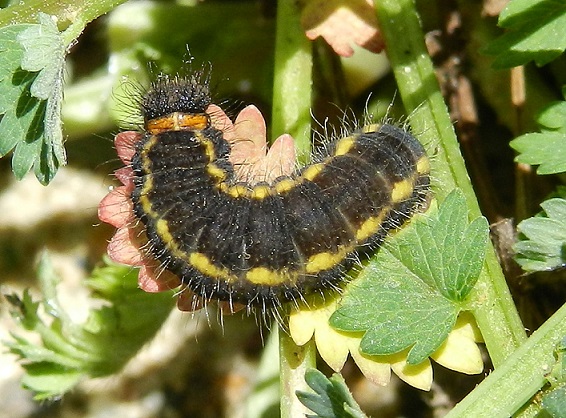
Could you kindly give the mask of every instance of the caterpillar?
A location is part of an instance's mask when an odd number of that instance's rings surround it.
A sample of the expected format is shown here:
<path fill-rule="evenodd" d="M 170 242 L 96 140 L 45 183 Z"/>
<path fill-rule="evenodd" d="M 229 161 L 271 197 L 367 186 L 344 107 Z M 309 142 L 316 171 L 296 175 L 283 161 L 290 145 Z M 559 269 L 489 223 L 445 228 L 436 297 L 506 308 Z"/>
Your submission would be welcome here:
<path fill-rule="evenodd" d="M 312 293 L 339 288 L 359 253 L 378 248 L 389 230 L 403 224 L 427 198 L 429 191 L 429 160 L 422 145 L 407 131 L 388 123 L 368 125 L 328 145 L 325 154 L 312 164 L 297 169 L 293 175 L 279 177 L 271 182 L 248 183 L 237 179 L 234 166 L 229 160 L 231 148 L 222 131 L 214 127 L 206 110 L 212 101 L 208 82 L 197 73 L 185 78 L 160 77 L 154 81 L 141 100 L 141 109 L 144 120 L 144 134 L 136 145 L 132 163 L 134 182 L 132 197 L 135 216 L 144 224 L 149 241 L 148 251 L 195 293 L 205 300 L 218 300 L 245 305 L 248 309 L 276 307 L 287 301 L 297 301 Z"/>

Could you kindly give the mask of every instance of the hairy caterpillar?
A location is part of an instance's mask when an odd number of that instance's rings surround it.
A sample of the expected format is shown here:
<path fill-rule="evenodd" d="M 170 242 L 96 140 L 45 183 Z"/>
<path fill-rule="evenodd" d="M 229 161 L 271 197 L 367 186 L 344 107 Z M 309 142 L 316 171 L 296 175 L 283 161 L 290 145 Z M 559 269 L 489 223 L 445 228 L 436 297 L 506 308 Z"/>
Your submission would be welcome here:
<path fill-rule="evenodd" d="M 207 79 L 202 81 L 200 73 L 186 78 L 158 77 L 144 96 L 141 103 L 145 132 L 136 145 L 132 163 L 134 182 L 132 197 L 135 215 L 145 226 L 150 243 L 149 252 L 196 294 L 207 300 L 215 299 L 264 309 L 303 298 L 307 294 L 337 287 L 356 258 L 358 251 L 379 246 L 390 229 L 397 227 L 409 218 L 429 194 L 429 161 L 421 144 L 405 130 L 390 124 L 369 125 L 329 145 L 326 154 L 315 163 L 299 169 L 291 176 L 282 176 L 271 182 L 250 183 L 239 181 L 229 160 L 230 146 L 219 129 L 212 126 L 210 116 L 206 111 L 211 102 Z"/>

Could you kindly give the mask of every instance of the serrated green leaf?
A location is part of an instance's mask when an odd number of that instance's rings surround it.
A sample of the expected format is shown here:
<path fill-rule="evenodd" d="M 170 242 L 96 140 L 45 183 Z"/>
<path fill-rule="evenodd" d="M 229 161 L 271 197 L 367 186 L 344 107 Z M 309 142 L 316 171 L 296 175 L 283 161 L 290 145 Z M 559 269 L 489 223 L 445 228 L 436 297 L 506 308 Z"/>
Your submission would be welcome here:
<path fill-rule="evenodd" d="M 557 58 L 566 48 L 566 3 L 561 0 L 512 0 L 500 15 L 499 25 L 509 30 L 505 34 L 488 45 L 484 52 L 497 56 L 493 64 L 494 68 L 508 68 L 525 64 L 533 59 L 539 65 L 543 65 Z"/>
<path fill-rule="evenodd" d="M 394 354 L 409 348 L 408 364 L 419 364 L 431 355 L 444 341 L 455 323 L 459 310 L 458 305 L 443 297 L 440 292 L 425 283 L 404 265 L 386 249 L 382 249 L 377 258 L 368 265 L 348 290 L 342 305 L 332 316 L 330 320 L 331 326 L 338 330 L 351 332 L 366 331 L 359 346 L 362 353 L 370 355 L 385 355 Z"/>
<path fill-rule="evenodd" d="M 546 216 L 538 216 L 527 219 L 521 222 L 518 226 L 518 230 L 522 235 L 519 242 L 515 244 L 514 249 L 516 253 L 515 259 L 525 271 L 546 271 L 558 268 L 566 265 L 566 199 L 554 198 L 546 201 L 541 204 Z"/>
<path fill-rule="evenodd" d="M 550 130 L 566 133 L 566 101 L 560 101 L 558 102 L 553 102 L 542 111 L 540 113 L 537 117 L 537 123 L 543 128 Z"/>
<path fill-rule="evenodd" d="M 17 179 L 20 180 L 27 174 L 32 167 L 41 149 L 42 142 L 38 140 L 35 140 L 31 142 L 24 141 L 17 143 L 12 158 L 12 170 Z"/>
<path fill-rule="evenodd" d="M 34 363 L 25 366 L 26 373 L 22 379 L 22 386 L 27 389 L 35 392 L 34 400 L 38 400 L 53 399 L 70 390 L 85 376 L 82 373 L 61 367 L 55 366 L 51 363 Z"/>
<path fill-rule="evenodd" d="M 39 24 L 26 29 L 19 34 L 17 39 L 24 49 L 21 65 L 23 70 L 38 73 L 30 88 L 32 96 L 45 101 L 44 117 L 43 121 L 44 137 L 44 143 L 36 158 L 35 167 L 36 177 L 44 184 L 49 183 L 53 178 L 59 166 L 65 164 L 66 159 L 63 141 L 61 122 L 61 105 L 63 97 L 63 73 L 65 56 L 66 52 L 62 37 L 53 19 L 47 14 L 39 13 Z"/>
<path fill-rule="evenodd" d="M 28 341 L 16 335 L 11 335 L 18 343 L 10 343 L 12 342 L 5 343 L 11 352 L 33 363 L 55 363 L 67 368 L 75 369 L 80 367 L 81 362 L 68 356 L 59 354 L 42 346 L 33 345 Z"/>
<path fill-rule="evenodd" d="M 365 416 L 355 401 L 348 389 L 342 376 L 336 373 L 332 377 L 328 378 L 318 370 L 314 369 L 308 369 L 305 374 L 305 380 L 309 386 L 315 393 L 297 391 L 296 395 L 301 402 L 314 413 L 305 415 L 310 418 L 365 418 Z"/>
<path fill-rule="evenodd" d="M 34 81 L 30 90 L 33 96 L 42 100 L 47 100 L 51 95 L 54 86 L 60 79 L 60 72 L 63 66 L 65 54 L 65 47 L 60 33 L 55 23 L 48 14 L 39 13 L 39 24 L 29 26 L 18 34 L 17 40 L 23 47 L 23 56 L 21 62 L 21 68 L 26 71 L 39 73 Z"/>
<path fill-rule="evenodd" d="M 0 155 L 3 156 L 13 150 L 12 168 L 15 175 L 19 180 L 33 167 L 36 178 L 46 185 L 54 176 L 59 166 L 66 163 L 61 127 L 60 112 L 62 97 L 63 70 L 65 51 L 60 35 L 53 21 L 46 15 L 41 14 L 39 24 L 14 25 L 0 28 L 0 58 L 3 63 L 0 73 L 0 113 L 2 117 L 0 124 Z"/>
<path fill-rule="evenodd" d="M 566 102 L 562 101 L 558 102 L 553 102 L 538 115 L 537 122 L 541 127 L 542 132 L 524 134 L 509 143 L 520 154 L 514 159 L 518 162 L 533 165 L 539 165 L 537 173 L 542 175 L 547 174 L 553 174 L 566 171 Z"/>
<path fill-rule="evenodd" d="M 440 208 L 432 207 L 426 215 L 417 215 L 412 223 L 393 236 L 349 286 L 340 307 L 330 319 L 331 326 L 339 330 L 349 332 L 365 332 L 360 345 L 360 350 L 367 355 L 380 355 L 393 354 L 410 348 L 408 359 L 409 364 L 417 364 L 423 361 L 441 345 L 454 325 L 462 303 L 477 281 L 483 264 L 488 236 L 488 226 L 485 218 L 478 218 L 469 224 L 465 199 L 461 191 L 455 190 L 447 196 Z"/>
<path fill-rule="evenodd" d="M 438 289 L 444 297 L 457 302 L 462 302 L 469 293 L 476 282 L 482 267 L 488 238 L 488 224 L 485 218 L 478 218 L 468 225 L 467 210 L 464 195 L 457 189 L 448 195 L 436 214 L 424 220 L 417 219 L 414 228 L 403 230 L 391 243 L 389 250 L 405 265 L 422 280 L 430 286 Z"/>
<path fill-rule="evenodd" d="M 23 381 L 26 386 L 37 393 L 37 398 L 42 399 L 60 395 L 67 390 L 83 376 L 105 376 L 116 372 L 155 334 L 170 311 L 174 301 L 170 292 L 158 294 L 148 294 L 137 288 L 137 271 L 131 267 L 112 264 L 96 269 L 87 283 L 95 299 L 103 300 L 103 307 L 91 311 L 85 323 L 74 323 L 59 303 L 56 290 L 58 279 L 48 259 L 45 255 L 41 260 L 38 273 L 44 299 L 41 303 L 33 302 L 27 290 L 21 299 L 13 295 L 6 297 L 14 308 L 13 315 L 25 329 L 38 334 L 42 342 L 38 345 L 15 334 L 14 341 L 7 344 L 11 351 L 25 361 L 23 366 L 27 374 Z M 51 321 L 44 322 L 37 312 L 41 305 L 44 309 L 44 313 Z"/>
<path fill-rule="evenodd" d="M 29 89 L 36 75 L 20 69 L 20 64 L 23 53 L 20 46 L 16 40 L 18 34 L 32 25 L 15 25 L 0 29 L 0 54 L 3 64 L 0 68 L 0 113 L 4 115 L 0 127 L 1 131 L 0 142 L 0 149 L 3 155 L 10 151 L 17 143 L 27 139 L 29 142 L 29 126 L 35 115 L 34 110 L 39 105 L 39 101 L 31 96 Z"/>
<path fill-rule="evenodd" d="M 533 165 L 539 165 L 537 173 L 542 175 L 547 174 L 553 174 L 566 171 L 566 133 L 558 132 L 543 132 L 539 133 L 530 133 L 522 135 L 510 142 L 511 147 L 515 149 L 520 154 L 514 160 L 518 162 Z"/>
<path fill-rule="evenodd" d="M 15 309 L 11 311 L 12 316 L 18 320 L 26 330 L 33 330 L 39 321 L 37 313 L 39 305 L 39 303 L 32 300 L 28 289 L 26 289 L 21 299 L 15 295 L 5 295 L 6 298 Z"/>

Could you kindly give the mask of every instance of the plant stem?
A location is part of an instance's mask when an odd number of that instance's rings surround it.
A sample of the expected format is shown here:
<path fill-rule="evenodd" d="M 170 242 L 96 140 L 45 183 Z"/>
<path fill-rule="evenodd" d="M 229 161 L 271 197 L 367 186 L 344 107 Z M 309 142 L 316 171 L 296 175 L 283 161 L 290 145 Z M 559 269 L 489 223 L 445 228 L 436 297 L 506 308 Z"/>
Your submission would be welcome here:
<path fill-rule="evenodd" d="M 306 38 L 300 24 L 300 10 L 296 1 L 290 0 L 279 0 L 277 10 L 277 20 L 275 54 L 275 69 L 273 95 L 272 138 L 284 133 L 290 133 L 294 138 L 300 162 L 308 161 L 311 149 L 311 122 L 312 48 L 310 41 Z M 297 346 L 285 330 L 279 330 L 281 410 L 281 418 L 303 416 L 308 411 L 299 401 L 295 394 L 297 390 L 310 391 L 304 377 L 307 368 L 316 367 L 316 347 L 312 340 L 303 346 Z"/>
<path fill-rule="evenodd" d="M 566 305 L 564 305 L 548 320 L 518 349 L 510 356 L 504 364 L 493 372 L 446 416 L 451 418 L 464 417 L 490 418 L 507 417 L 513 414 L 535 394 L 546 382 L 546 376 L 556 362 L 554 354 L 557 347 L 566 334 Z"/>
<path fill-rule="evenodd" d="M 306 383 L 305 378 L 305 373 L 307 369 L 316 367 L 316 347 L 314 341 L 312 340 L 302 346 L 297 346 L 289 334 L 283 330 L 279 330 L 280 358 L 280 377 L 281 417 L 286 418 L 301 417 L 310 412 L 298 399 L 296 395 L 297 390 L 312 392 Z"/>
<path fill-rule="evenodd" d="M 466 197 L 470 220 L 482 215 L 463 161 L 453 127 L 436 79 L 432 63 L 426 49 L 416 10 L 412 0 L 381 0 L 375 3 L 381 31 L 389 47 L 387 51 L 400 93 L 414 131 L 432 155 L 432 186 L 437 198 L 441 200 L 455 187 L 461 188 Z M 494 365 L 498 366 L 527 338 L 491 244 L 487 251 L 484 268 L 471 298 L 473 302 L 469 305 L 481 330 Z"/>
<path fill-rule="evenodd" d="M 300 11 L 296 2 L 291 0 L 282 0 L 278 2 L 275 54 L 275 68 L 272 111 L 272 138 L 284 133 L 290 133 L 294 138 L 298 157 L 300 162 L 306 162 L 310 158 L 311 146 L 311 99 L 312 77 L 312 44 L 306 37 L 299 23 Z"/>

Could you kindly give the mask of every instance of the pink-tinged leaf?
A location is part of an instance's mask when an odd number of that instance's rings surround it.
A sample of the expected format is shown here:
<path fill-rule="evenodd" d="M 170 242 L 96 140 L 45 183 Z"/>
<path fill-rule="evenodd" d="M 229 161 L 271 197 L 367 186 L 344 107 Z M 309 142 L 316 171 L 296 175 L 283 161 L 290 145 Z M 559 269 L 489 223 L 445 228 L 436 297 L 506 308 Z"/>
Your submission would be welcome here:
<path fill-rule="evenodd" d="M 138 279 L 138 287 L 148 293 L 156 293 L 174 289 L 180 285 L 180 281 L 178 277 L 167 271 L 162 270 L 158 271 L 155 267 L 149 266 L 146 262 L 140 269 Z"/>
<path fill-rule="evenodd" d="M 280 136 L 268 150 L 266 135 L 266 128 L 265 121 L 259 110 L 254 106 L 248 106 L 240 112 L 234 125 L 235 138 L 233 139 L 230 160 L 237 170 L 237 175 L 241 180 L 256 183 L 262 181 L 272 182 L 279 176 L 291 174 L 295 166 L 296 154 L 293 138 L 287 134 Z"/>
<path fill-rule="evenodd" d="M 207 108 L 206 112 L 210 117 L 211 121 L 211 125 L 215 128 L 223 132 L 225 138 L 228 142 L 232 141 L 235 135 L 234 126 L 231 120 L 219 106 L 212 104 Z"/>
<path fill-rule="evenodd" d="M 125 186 L 121 186 L 115 188 L 106 195 L 99 204 L 98 209 L 98 216 L 100 220 L 117 228 L 121 228 L 131 224 L 134 220 L 133 211 L 133 207 L 129 192 L 127 191 Z"/>
<path fill-rule="evenodd" d="M 126 166 L 129 166 L 133 157 L 135 153 L 135 144 L 141 139 L 141 135 L 139 132 L 131 131 L 127 131 L 119 133 L 115 137 L 114 142 L 115 146 L 118 156 Z"/>
<path fill-rule="evenodd" d="M 283 134 L 277 138 L 271 147 L 270 147 L 266 157 L 267 162 L 266 171 L 271 178 L 267 181 L 271 181 L 279 176 L 292 174 L 296 165 L 296 151 L 294 139 L 290 134 Z"/>
<path fill-rule="evenodd" d="M 267 148 L 266 133 L 266 127 L 264 119 L 260 112 L 255 106 L 251 105 L 243 109 L 239 114 L 234 125 L 234 138 L 230 140 L 231 146 L 230 160 L 235 166 L 253 164 L 256 160 L 265 156 Z"/>
<path fill-rule="evenodd" d="M 134 187 L 133 180 L 133 170 L 130 166 L 126 166 L 119 169 L 118 169 L 114 172 L 114 176 L 125 186 L 126 186 L 128 192 L 132 191 Z"/>
<path fill-rule="evenodd" d="M 108 245 L 107 250 L 108 254 L 112 260 L 118 263 L 134 266 L 139 266 L 143 265 L 143 255 L 132 236 L 135 232 L 131 229 L 126 227 L 122 227 L 117 230 Z"/>
<path fill-rule="evenodd" d="M 313 40 L 322 36 L 338 55 L 348 57 L 354 54 L 352 44 L 356 44 L 375 53 L 381 52 L 385 46 L 379 30 L 376 15 L 372 0 L 309 0 L 303 9 L 301 23 L 309 39 Z"/>

